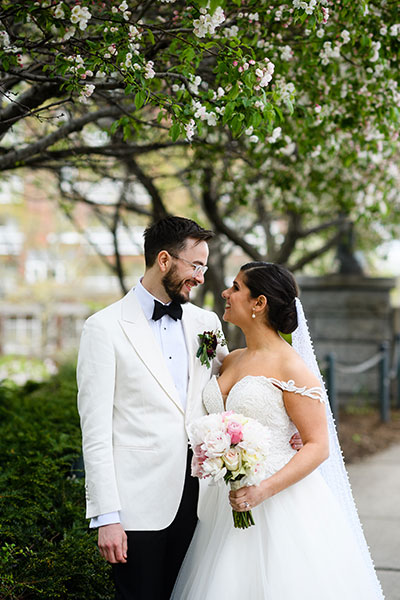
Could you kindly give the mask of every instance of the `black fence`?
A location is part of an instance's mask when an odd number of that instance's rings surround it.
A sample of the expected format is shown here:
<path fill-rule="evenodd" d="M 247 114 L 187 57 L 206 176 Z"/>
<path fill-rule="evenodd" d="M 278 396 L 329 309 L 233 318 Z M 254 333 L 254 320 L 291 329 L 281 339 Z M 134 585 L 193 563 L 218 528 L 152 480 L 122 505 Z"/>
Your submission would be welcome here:
<path fill-rule="evenodd" d="M 337 360 L 334 352 L 327 354 L 325 363 L 322 367 L 326 375 L 326 381 L 330 404 L 337 425 L 339 421 L 339 404 L 336 383 L 336 374 L 359 374 L 376 368 L 377 370 L 379 397 L 379 407 L 381 422 L 388 422 L 390 419 L 390 413 L 392 404 L 391 399 L 391 382 L 395 380 L 395 396 L 393 404 L 396 408 L 400 408 L 400 334 L 396 334 L 394 341 L 392 353 L 389 341 L 385 341 L 380 344 L 377 353 L 362 363 L 350 365 L 341 363 Z"/>

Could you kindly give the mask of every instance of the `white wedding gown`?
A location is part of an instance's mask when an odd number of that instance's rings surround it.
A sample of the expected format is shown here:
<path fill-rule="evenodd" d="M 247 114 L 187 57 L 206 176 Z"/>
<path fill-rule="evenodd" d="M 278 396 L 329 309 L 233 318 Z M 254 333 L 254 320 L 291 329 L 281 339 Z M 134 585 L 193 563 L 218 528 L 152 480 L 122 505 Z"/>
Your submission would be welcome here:
<path fill-rule="evenodd" d="M 338 502 L 331 492 L 320 472 L 316 470 L 305 478 L 252 509 L 255 525 L 246 530 L 234 529 L 231 508 L 228 501 L 228 488 L 222 480 L 219 485 L 207 486 L 200 507 L 199 522 L 179 575 L 171 599 L 177 600 L 375 600 L 383 598 L 375 576 L 365 564 L 365 560 Z M 262 376 L 246 376 L 234 385 L 228 396 L 225 408 L 256 419 L 268 428 L 269 458 L 267 468 L 270 475 L 285 465 L 295 453 L 288 443 L 296 429 L 284 407 L 282 391 L 276 385 L 282 383 Z M 225 411 L 222 395 L 215 376 L 207 385 L 203 393 L 203 401 L 209 413 Z M 296 389 L 302 402 L 301 392 L 308 396 L 307 391 Z"/>

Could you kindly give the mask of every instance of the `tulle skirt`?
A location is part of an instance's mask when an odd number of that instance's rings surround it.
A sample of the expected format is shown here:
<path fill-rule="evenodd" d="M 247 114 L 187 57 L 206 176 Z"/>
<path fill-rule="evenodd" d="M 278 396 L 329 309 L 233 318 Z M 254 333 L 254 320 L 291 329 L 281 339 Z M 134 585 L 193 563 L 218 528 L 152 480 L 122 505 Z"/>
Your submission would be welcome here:
<path fill-rule="evenodd" d="M 234 529 L 231 508 L 228 501 L 228 487 L 222 482 L 216 486 L 209 486 L 203 496 L 199 522 L 176 583 L 171 600 L 375 600 L 381 597 L 371 583 L 371 573 L 366 564 L 356 541 L 339 505 L 320 474 L 314 471 L 309 476 L 264 502 L 252 510 L 255 525 L 246 530 Z"/>

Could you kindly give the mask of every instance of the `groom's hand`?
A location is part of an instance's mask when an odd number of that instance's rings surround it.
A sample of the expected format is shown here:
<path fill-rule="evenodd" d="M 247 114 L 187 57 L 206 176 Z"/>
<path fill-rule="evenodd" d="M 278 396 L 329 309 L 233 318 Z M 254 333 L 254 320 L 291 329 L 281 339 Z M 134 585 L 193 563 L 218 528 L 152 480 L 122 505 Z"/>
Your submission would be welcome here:
<path fill-rule="evenodd" d="M 303 443 L 300 435 L 297 431 L 291 438 L 289 442 L 291 446 L 294 450 L 298 450 L 302 448 L 303 447 Z"/>
<path fill-rule="evenodd" d="M 114 564 L 117 563 L 127 563 L 127 536 L 120 522 L 99 527 L 98 534 L 98 545 L 101 555 L 109 562 Z"/>

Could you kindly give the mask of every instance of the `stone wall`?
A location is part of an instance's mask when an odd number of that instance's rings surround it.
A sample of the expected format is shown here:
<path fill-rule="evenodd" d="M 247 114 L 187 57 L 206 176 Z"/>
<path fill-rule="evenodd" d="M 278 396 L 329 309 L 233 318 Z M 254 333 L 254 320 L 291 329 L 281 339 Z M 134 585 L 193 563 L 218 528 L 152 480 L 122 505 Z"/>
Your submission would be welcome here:
<path fill-rule="evenodd" d="M 346 365 L 356 365 L 370 358 L 377 353 L 381 343 L 386 340 L 392 343 L 394 332 L 393 310 L 390 304 L 390 292 L 396 283 L 392 278 L 372 278 L 356 275 L 329 275 L 317 278 L 305 277 L 297 277 L 301 293 L 300 295 L 308 321 L 318 360 L 322 367 L 328 353 L 334 352 L 338 363 Z M 378 401 L 379 391 L 379 373 L 377 366 L 366 372 L 358 374 L 342 374 L 336 370 L 336 381 L 337 399 L 341 405 L 348 403 L 357 404 L 369 403 L 374 404 Z"/>

